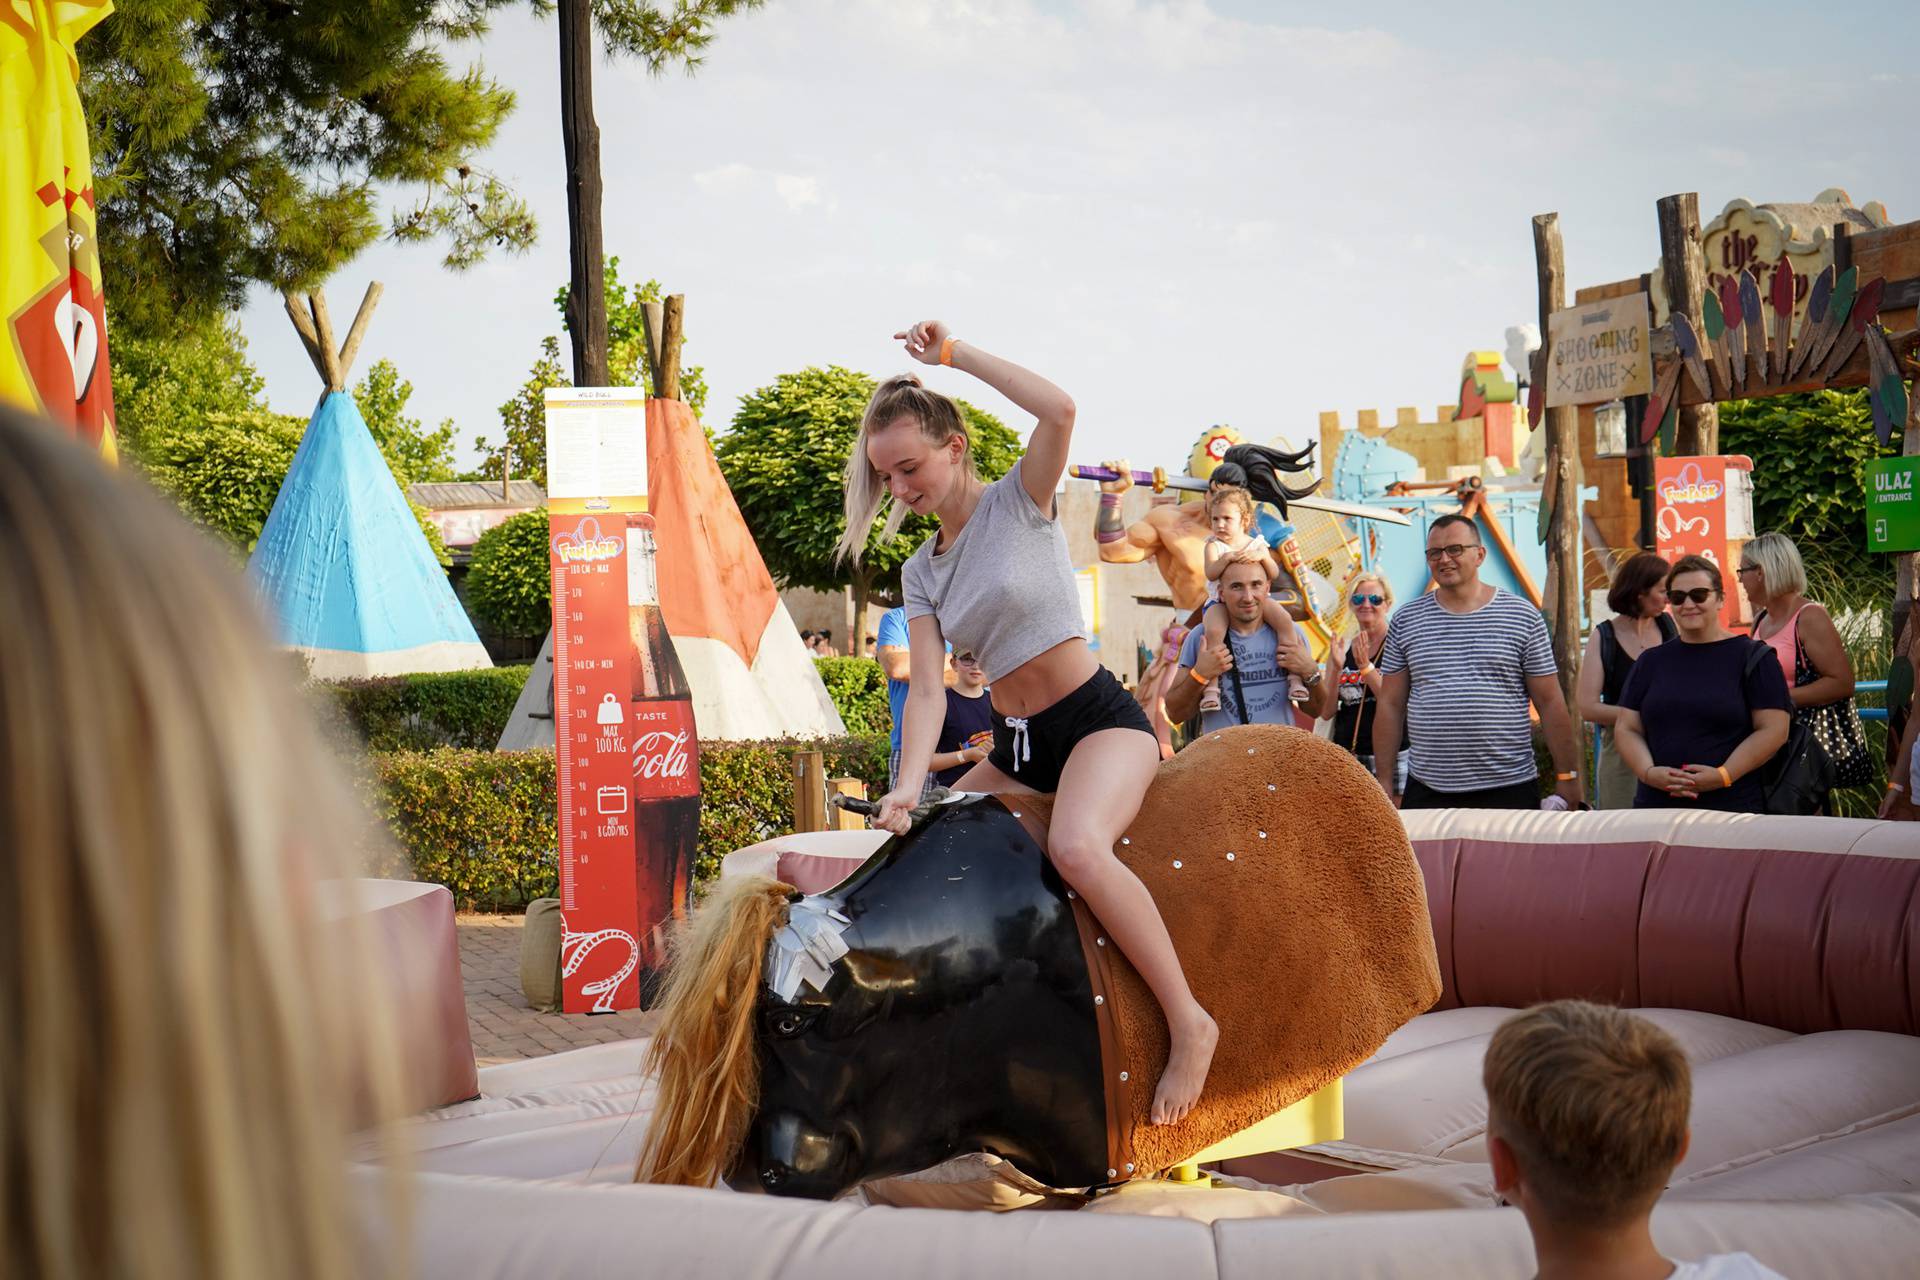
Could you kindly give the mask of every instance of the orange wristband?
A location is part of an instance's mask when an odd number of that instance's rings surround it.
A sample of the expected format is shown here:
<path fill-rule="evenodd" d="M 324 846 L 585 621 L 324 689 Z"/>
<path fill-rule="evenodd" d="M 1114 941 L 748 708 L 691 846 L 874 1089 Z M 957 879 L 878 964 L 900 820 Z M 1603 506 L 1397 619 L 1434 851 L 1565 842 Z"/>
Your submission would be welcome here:
<path fill-rule="evenodd" d="M 1204 686 L 1209 683 L 1209 679 L 1200 675 L 1196 670 L 1189 668 L 1189 675 L 1196 683 Z"/>
<path fill-rule="evenodd" d="M 1728 770 L 1723 766 L 1715 766 L 1722 780 L 1723 788 L 1730 788 L 1733 784 L 1733 780 Z"/>
<path fill-rule="evenodd" d="M 942 366 L 951 366 L 954 346 L 957 339 L 949 335 L 943 340 L 940 353 L 939 362 Z"/>

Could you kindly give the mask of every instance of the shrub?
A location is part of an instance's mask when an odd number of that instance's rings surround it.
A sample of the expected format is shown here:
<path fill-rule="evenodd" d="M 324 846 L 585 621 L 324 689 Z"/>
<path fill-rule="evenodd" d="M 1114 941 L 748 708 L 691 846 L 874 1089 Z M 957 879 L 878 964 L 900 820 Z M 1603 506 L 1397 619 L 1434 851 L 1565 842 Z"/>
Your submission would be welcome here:
<path fill-rule="evenodd" d="M 533 638 L 544 636 L 551 625 L 551 560 L 548 515 L 543 507 L 511 517 L 488 531 L 474 545 L 466 586 L 469 605 L 484 628 L 503 636 Z"/>
<path fill-rule="evenodd" d="M 870 657 L 814 658 L 815 665 L 849 734 L 891 734 L 891 716 L 887 693 L 887 680 L 878 663 Z"/>
<path fill-rule="evenodd" d="M 487 669 L 329 682 L 315 689 L 332 705 L 360 745 L 373 752 L 422 751 L 440 747 L 491 749 L 496 745 L 532 668 L 522 665 Z"/>
<path fill-rule="evenodd" d="M 514 908 L 557 891 L 557 774 L 552 750 L 513 752 L 443 748 L 373 753 L 366 783 L 373 790 L 372 807 L 384 820 L 418 880 L 447 885 L 464 909 Z M 860 777 L 875 796 L 885 785 L 889 741 L 884 735 L 810 741 L 706 742 L 701 744 L 702 805 L 694 876 L 697 882 L 717 876 L 720 858 L 732 850 L 792 828 L 793 753 L 806 748 L 824 751 L 827 775 Z"/>

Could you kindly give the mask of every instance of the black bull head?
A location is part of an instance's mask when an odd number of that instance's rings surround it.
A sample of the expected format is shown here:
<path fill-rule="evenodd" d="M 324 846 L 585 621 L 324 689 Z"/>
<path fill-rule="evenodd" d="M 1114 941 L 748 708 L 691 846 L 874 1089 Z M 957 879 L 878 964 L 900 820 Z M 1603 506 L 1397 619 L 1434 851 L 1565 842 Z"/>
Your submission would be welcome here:
<path fill-rule="evenodd" d="M 821 991 L 802 981 L 787 1000 L 763 986 L 757 1012 L 761 1075 L 759 1107 L 726 1181 L 735 1189 L 828 1199 L 869 1180 L 923 1170 L 962 1153 L 990 1151 L 1048 1186 L 1085 1187 L 1106 1181 L 1106 1105 L 1088 972 L 1066 887 L 1027 831 L 999 799 L 978 797 L 940 806 L 906 836 L 892 839 L 842 884 L 806 904 L 838 911 L 846 954 L 833 963 Z"/>

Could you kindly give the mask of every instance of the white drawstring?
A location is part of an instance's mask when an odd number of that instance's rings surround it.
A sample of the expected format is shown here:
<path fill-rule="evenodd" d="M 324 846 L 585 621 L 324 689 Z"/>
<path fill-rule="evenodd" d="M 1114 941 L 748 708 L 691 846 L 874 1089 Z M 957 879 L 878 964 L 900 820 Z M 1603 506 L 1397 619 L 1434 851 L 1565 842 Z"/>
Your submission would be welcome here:
<path fill-rule="evenodd" d="M 1015 773 L 1019 771 L 1020 762 L 1031 758 L 1030 743 L 1027 718 L 1008 716 L 1004 718 L 1006 725 L 1015 733 L 1010 751 L 1014 764 Z"/>

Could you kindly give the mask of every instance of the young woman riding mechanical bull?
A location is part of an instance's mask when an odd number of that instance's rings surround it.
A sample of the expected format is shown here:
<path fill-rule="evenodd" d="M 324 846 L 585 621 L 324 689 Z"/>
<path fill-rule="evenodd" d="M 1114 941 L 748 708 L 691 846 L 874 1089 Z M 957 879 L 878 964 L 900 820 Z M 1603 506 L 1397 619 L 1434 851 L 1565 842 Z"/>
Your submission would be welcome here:
<path fill-rule="evenodd" d="M 1136 816 L 1160 758 L 1157 740 L 1140 706 L 1098 662 L 1087 644 L 1068 549 L 1052 497 L 1067 463 L 1075 407 L 1065 391 L 1026 369 L 954 338 L 943 323 L 925 320 L 895 335 L 916 361 L 956 368 L 983 381 L 1037 419 L 1025 454 L 1004 477 L 988 485 L 975 474 L 966 427 L 955 403 L 908 373 L 883 381 L 867 408 L 849 463 L 840 556 L 858 559 L 887 495 L 895 502 L 885 529 L 890 537 L 908 513 L 934 516 L 940 526 L 902 569 L 911 666 L 899 776 L 873 818 L 876 827 L 905 835 L 939 734 L 945 705 L 941 674 L 946 642 L 975 654 L 993 677 L 994 747 L 959 783 L 960 791 L 1056 794 L 1047 844 L 1055 869 L 1082 896 L 1148 984 L 1166 1016 L 1172 1048 L 1151 1109 L 1154 1124 L 1172 1124 L 1187 1115 L 1202 1091 L 1219 1036 L 1216 1024 L 1193 996 L 1159 910 L 1142 882 L 1115 857 L 1115 844 Z"/>

